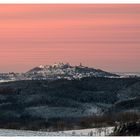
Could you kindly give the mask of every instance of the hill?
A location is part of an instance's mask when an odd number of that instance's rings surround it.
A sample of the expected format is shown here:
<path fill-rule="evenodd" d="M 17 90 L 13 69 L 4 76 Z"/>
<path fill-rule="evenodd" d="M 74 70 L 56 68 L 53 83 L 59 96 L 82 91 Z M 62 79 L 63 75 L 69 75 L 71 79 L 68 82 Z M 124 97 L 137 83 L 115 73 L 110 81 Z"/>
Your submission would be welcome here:
<path fill-rule="evenodd" d="M 12 127 L 26 128 L 31 129 L 29 125 L 38 129 L 51 127 L 56 124 L 55 122 L 62 120 L 69 126 L 69 124 L 79 122 L 79 118 L 83 118 L 93 116 L 98 116 L 106 114 L 113 114 L 113 112 L 119 112 L 117 113 L 134 110 L 137 110 L 139 114 L 139 98 L 140 78 L 108 78 L 86 77 L 88 78 L 83 78 L 79 80 L 69 80 L 63 79 L 51 81 L 43 80 L 37 80 L 19 81 L 4 83 L 0 83 L 0 127 L 5 127 L 9 128 L 9 125 L 12 124 Z M 129 95 L 128 93 L 124 91 L 129 91 Z"/>

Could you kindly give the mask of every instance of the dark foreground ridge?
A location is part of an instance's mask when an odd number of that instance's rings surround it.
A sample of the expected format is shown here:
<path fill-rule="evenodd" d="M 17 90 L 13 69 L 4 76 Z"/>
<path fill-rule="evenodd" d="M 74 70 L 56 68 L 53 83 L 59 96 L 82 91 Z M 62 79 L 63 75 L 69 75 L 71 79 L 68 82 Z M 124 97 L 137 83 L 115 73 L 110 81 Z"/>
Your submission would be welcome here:
<path fill-rule="evenodd" d="M 140 78 L 106 78 L 88 77 L 77 80 L 69 80 L 63 79 L 51 81 L 43 80 L 35 80 L 19 81 L 4 83 L 0 83 L 0 127 L 3 128 L 24 129 L 39 130 L 46 130 L 51 131 L 68 129 L 85 128 L 105 126 L 110 126 L 114 125 L 116 121 L 123 122 L 128 122 L 133 120 L 137 121 L 140 117 L 139 113 L 140 107 Z"/>

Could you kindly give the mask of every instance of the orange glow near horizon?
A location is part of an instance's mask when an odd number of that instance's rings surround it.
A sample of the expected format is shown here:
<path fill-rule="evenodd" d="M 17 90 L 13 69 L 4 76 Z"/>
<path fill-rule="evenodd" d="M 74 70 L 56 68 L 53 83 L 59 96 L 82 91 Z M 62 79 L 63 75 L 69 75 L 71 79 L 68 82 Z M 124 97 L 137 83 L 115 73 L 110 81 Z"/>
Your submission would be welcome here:
<path fill-rule="evenodd" d="M 17 5 L 15 4 L 3 5 L 1 3 L 0 8 L 0 72 L 24 72 L 28 70 L 33 67 L 40 65 L 52 64 L 55 62 L 68 62 L 73 65 L 77 65 L 81 62 L 86 66 L 94 67 L 113 72 L 140 72 L 140 4 L 134 5 L 128 5 L 124 4 L 120 5 L 115 5 L 101 4 L 103 5 L 92 4 L 88 5 L 84 4 L 61 4 L 57 5 L 43 4 L 44 5 L 35 4 L 25 5 L 27 4 Z"/>

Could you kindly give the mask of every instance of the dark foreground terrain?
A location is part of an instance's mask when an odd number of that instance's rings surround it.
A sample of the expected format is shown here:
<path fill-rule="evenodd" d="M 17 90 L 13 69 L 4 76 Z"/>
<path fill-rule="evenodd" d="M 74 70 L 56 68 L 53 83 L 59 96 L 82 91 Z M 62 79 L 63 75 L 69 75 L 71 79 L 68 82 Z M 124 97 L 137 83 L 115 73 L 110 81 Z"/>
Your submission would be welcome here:
<path fill-rule="evenodd" d="M 115 136 L 140 136 L 140 121 L 138 121 L 132 122 L 134 121 L 131 122 L 123 123 L 116 126 L 113 133 L 110 135 Z"/>
<path fill-rule="evenodd" d="M 116 125 L 116 122 L 121 122 L 123 123 L 133 121 L 138 121 L 140 118 L 140 78 L 99 78 L 92 77 L 88 78 L 84 78 L 80 80 L 60 80 L 50 81 L 44 80 L 20 81 L 4 83 L 0 83 L 0 128 L 24 129 L 37 130 L 44 130 L 51 131 L 72 129 L 83 128 L 100 127 L 105 126 L 112 126 Z"/>

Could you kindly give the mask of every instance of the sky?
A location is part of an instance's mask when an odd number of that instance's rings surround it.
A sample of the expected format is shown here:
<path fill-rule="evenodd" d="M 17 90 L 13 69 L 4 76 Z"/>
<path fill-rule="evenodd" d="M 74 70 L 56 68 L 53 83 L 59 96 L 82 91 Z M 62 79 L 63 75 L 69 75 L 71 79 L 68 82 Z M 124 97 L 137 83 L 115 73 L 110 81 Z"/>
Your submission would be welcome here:
<path fill-rule="evenodd" d="M 0 72 L 25 72 L 34 67 L 40 65 L 44 65 L 51 64 L 59 62 L 68 62 L 72 65 L 79 65 L 81 61 L 81 63 L 86 66 L 97 68 L 112 72 L 140 72 L 140 4 L 134 5 L 130 4 L 128 5 L 124 4 L 120 5 L 104 4 L 100 5 L 96 4 L 57 4 L 53 5 L 49 4 L 41 4 L 43 5 L 36 4 L 32 4 L 28 5 L 24 4 L 18 5 L 13 4 L 5 5 L 0 4 Z"/>

